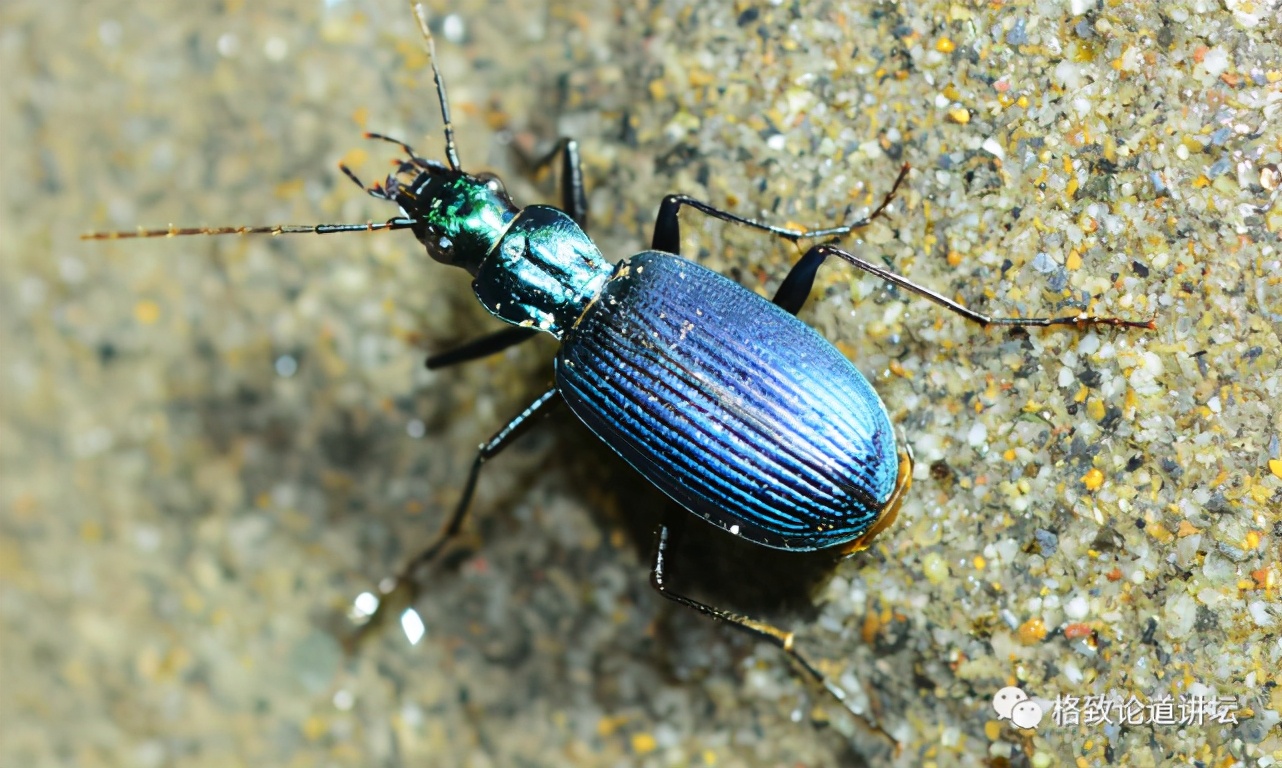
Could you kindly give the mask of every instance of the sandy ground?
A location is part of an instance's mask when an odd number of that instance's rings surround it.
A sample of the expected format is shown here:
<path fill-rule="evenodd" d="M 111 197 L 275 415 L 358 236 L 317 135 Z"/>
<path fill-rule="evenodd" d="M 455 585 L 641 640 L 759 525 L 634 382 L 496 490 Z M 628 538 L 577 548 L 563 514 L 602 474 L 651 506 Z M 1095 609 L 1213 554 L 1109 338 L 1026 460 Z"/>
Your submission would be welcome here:
<path fill-rule="evenodd" d="M 439 120 L 409 11 L 399 2 L 124 3 L 15 0 L 0 5 L 0 274 L 3 366 L 0 370 L 0 763 L 18 766 L 504 766 L 1173 765 L 1272 765 L 1281 760 L 1282 416 L 1282 206 L 1269 208 L 1282 158 L 1282 21 L 1275 1 L 947 3 L 470 2 L 432 7 L 466 167 L 500 171 L 520 201 L 555 200 L 551 180 L 522 177 L 499 130 L 536 145 L 569 134 L 583 141 L 594 237 L 611 259 L 644 248 L 661 195 L 676 190 L 779 223 L 827 224 L 876 201 L 905 160 L 915 167 L 891 217 L 845 244 L 942 292 L 997 314 L 1098 313 L 1157 320 L 1156 331 L 987 331 L 840 265 L 828 265 L 803 316 L 871 377 L 919 461 L 899 522 L 868 551 L 829 569 L 804 558 L 765 555 L 696 529 L 675 577 L 799 631 L 799 645 L 903 743 L 901 756 L 800 680 L 776 651 L 664 601 L 648 589 L 649 533 L 666 505 L 565 413 L 493 462 L 483 476 L 466 547 L 435 573 L 417 606 L 427 633 L 416 646 L 394 629 L 346 656 L 347 607 L 429 539 L 458 494 L 475 446 L 548 385 L 553 342 L 539 341 L 453 371 L 425 372 L 423 356 L 495 327 L 472 298 L 465 274 L 430 263 L 408 234 L 79 242 L 81 231 L 149 226 L 363 221 L 393 215 L 337 173 L 340 158 L 371 181 L 397 150 L 360 139 L 362 129 L 404 135 L 428 155 L 440 154 Z M 768 296 L 798 252 L 783 242 L 686 217 L 684 251 Z M 1046 714 L 1032 731 L 999 719 L 990 702 L 1004 686 L 1020 686 Z M 1065 722 L 1073 702 L 1117 702 L 1109 721 Z M 1197 722 L 1193 701 L 1225 702 Z"/>

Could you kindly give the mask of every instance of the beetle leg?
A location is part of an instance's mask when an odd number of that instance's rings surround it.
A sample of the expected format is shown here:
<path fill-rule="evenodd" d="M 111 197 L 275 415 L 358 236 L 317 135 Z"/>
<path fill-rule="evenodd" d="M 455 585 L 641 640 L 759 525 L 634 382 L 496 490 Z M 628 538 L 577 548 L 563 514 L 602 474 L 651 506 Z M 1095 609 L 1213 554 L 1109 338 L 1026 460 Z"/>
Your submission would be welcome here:
<path fill-rule="evenodd" d="M 778 288 L 772 300 L 777 305 L 794 315 L 798 313 L 807 299 L 813 288 L 819 266 L 825 261 L 826 254 L 813 248 L 807 251 L 791 268 Z"/>
<path fill-rule="evenodd" d="M 803 256 L 802 263 L 813 257 L 820 263 L 827 255 L 835 256 L 862 270 L 923 297 L 960 315 L 966 319 L 985 327 L 992 325 L 1045 327 L 1061 325 L 1074 325 L 1080 328 L 1095 325 L 1104 325 L 1155 330 L 1156 326 L 1155 318 L 1145 321 L 1135 321 L 1112 317 L 1100 317 L 1084 314 L 1057 318 L 1043 317 L 1039 318 L 997 317 L 982 314 L 872 262 L 867 261 L 839 248 L 829 245 L 816 245 Z"/>
<path fill-rule="evenodd" d="M 806 229 L 794 229 L 772 225 L 725 211 L 686 195 L 668 195 L 661 203 L 652 238 L 652 249 L 676 255 L 680 253 L 680 237 L 678 217 L 681 206 L 689 206 L 713 218 L 759 230 L 782 238 L 794 243 L 802 239 L 815 240 L 841 237 L 866 226 L 883 214 L 894 198 L 899 187 L 907 176 L 910 166 L 906 163 L 901 169 L 896 181 L 877 208 L 866 217 L 837 227 Z"/>
<path fill-rule="evenodd" d="M 737 613 L 714 607 L 673 591 L 668 586 L 666 580 L 666 557 L 671 535 L 667 523 L 661 523 L 658 530 L 651 576 L 652 587 L 665 598 L 692 609 L 709 617 L 723 621 L 779 648 L 786 654 L 804 671 L 807 676 L 871 729 L 888 739 L 898 753 L 900 746 L 898 741 L 867 715 L 853 710 L 848 702 L 846 692 L 833 683 L 796 649 L 794 643 L 795 637 L 794 633 Z"/>
<path fill-rule="evenodd" d="M 470 470 L 461 496 L 445 525 L 432 543 L 408 562 L 396 576 L 385 580 L 379 586 L 380 594 L 378 606 L 348 642 L 349 649 L 354 647 L 375 628 L 383 623 L 389 614 L 398 614 L 413 603 L 418 591 L 416 573 L 432 562 L 460 532 L 474 494 L 480 471 L 485 462 L 499 453 L 527 431 L 534 423 L 535 417 L 544 415 L 563 400 L 554 386 L 540 396 L 480 447 Z"/>
<path fill-rule="evenodd" d="M 538 158 L 532 158 L 514 144 L 513 148 L 522 163 L 532 173 L 540 172 L 560 156 L 561 161 L 560 174 L 560 189 L 562 201 L 562 208 L 586 233 L 588 215 L 585 182 L 583 176 L 580 152 L 577 140 L 570 138 L 561 138 L 547 154 Z"/>
<path fill-rule="evenodd" d="M 506 328 L 479 338 L 474 339 L 460 346 L 428 357 L 425 364 L 428 370 L 435 370 L 488 356 L 533 337 L 539 333 L 537 329 L 517 326 Z"/>

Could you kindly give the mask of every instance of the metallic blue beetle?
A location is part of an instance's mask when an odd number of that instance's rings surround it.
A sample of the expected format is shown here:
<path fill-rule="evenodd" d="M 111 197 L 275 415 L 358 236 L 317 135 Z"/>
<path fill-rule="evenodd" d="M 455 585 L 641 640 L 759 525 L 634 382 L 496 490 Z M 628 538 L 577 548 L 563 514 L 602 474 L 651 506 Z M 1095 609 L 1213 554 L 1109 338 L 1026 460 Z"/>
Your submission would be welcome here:
<path fill-rule="evenodd" d="M 621 261 L 601 290 L 565 330 L 556 360 L 556 386 L 573 412 L 627 461 L 684 508 L 731 533 L 769 547 L 796 550 L 824 549 L 858 542 L 884 516 L 893 513 L 907 485 L 910 463 L 899 459 L 891 423 L 878 396 L 858 370 L 831 344 L 787 311 L 715 272 L 657 249 Z"/>
<path fill-rule="evenodd" d="M 572 201 L 568 212 L 546 206 L 515 207 L 492 178 L 477 177 L 412 156 L 403 168 L 417 170 L 406 183 L 394 175 L 372 191 L 396 202 L 433 259 L 468 270 L 478 299 L 495 316 L 518 327 L 546 332 L 560 340 L 555 387 L 535 403 L 539 410 L 561 399 L 608 445 L 678 503 L 713 524 L 753 542 L 775 548 L 807 551 L 859 543 L 881 518 L 893 513 L 908 483 L 910 459 L 900 456 L 887 412 L 867 380 L 840 352 L 786 309 L 701 266 L 675 255 L 677 242 L 658 242 L 655 248 L 610 265 L 580 227 L 582 213 Z M 452 353 L 449 363 L 474 356 L 466 349 Z M 479 342 L 480 355 L 494 351 L 489 339 Z M 514 429 L 535 413 L 533 408 L 508 426 Z M 575 155 L 574 143 L 564 141 L 560 150 Z M 573 188 L 565 197 L 582 197 Z"/>
<path fill-rule="evenodd" d="M 898 447 L 886 409 L 865 377 L 822 336 L 796 318 L 826 257 L 834 256 L 985 325 L 1099 324 L 1152 328 L 1153 324 L 1086 316 L 1062 318 L 990 318 L 827 243 L 810 248 L 790 271 L 771 302 L 680 255 L 679 210 L 683 206 L 790 240 L 830 240 L 852 232 L 883 212 L 909 169 L 905 166 L 881 205 L 863 220 L 831 229 L 791 230 L 746 219 L 680 194 L 664 198 L 656 223 L 651 249 L 611 265 L 587 236 L 585 195 L 576 142 L 563 139 L 536 167 L 561 159 L 562 209 L 540 205 L 517 208 L 494 175 L 470 175 L 460 168 L 444 86 L 433 59 L 432 69 L 445 128 L 446 164 L 420 157 L 407 144 L 379 134 L 366 135 L 400 145 L 408 156 L 384 182 L 367 188 L 346 166 L 340 169 L 372 196 L 398 204 L 402 215 L 382 223 L 146 230 L 86 235 L 89 240 L 197 234 L 312 233 L 410 229 L 434 260 L 469 271 L 477 298 L 490 313 L 514 326 L 427 360 L 433 369 L 491 354 L 544 331 L 562 342 L 555 361 L 555 384 L 479 448 L 458 504 L 435 542 L 411 561 L 387 590 L 369 625 L 413 598 L 416 570 L 430 562 L 461 529 L 482 465 L 525 431 L 534 419 L 562 400 L 597 436 L 682 507 L 731 534 L 776 550 L 856 552 L 893 521 L 910 483 L 913 462 L 907 448 Z M 791 632 L 707 605 L 672 591 L 664 583 L 669 527 L 660 523 L 651 582 L 665 597 L 735 625 L 780 647 L 840 701 L 846 696 L 795 650 Z M 431 59 L 433 45 L 420 6 L 415 6 Z"/>

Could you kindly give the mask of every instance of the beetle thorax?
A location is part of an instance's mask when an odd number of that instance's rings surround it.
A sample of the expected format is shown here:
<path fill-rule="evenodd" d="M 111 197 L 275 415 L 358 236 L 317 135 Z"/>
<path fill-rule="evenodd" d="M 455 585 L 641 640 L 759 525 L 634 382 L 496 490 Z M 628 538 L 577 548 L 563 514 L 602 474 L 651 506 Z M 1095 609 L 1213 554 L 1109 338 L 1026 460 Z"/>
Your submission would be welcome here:
<path fill-rule="evenodd" d="M 544 330 L 559 338 L 576 321 L 609 278 L 613 269 L 588 237 L 569 215 L 556 208 L 535 205 L 522 209 L 475 273 L 474 289 L 479 300 L 492 314 L 509 323 Z"/>

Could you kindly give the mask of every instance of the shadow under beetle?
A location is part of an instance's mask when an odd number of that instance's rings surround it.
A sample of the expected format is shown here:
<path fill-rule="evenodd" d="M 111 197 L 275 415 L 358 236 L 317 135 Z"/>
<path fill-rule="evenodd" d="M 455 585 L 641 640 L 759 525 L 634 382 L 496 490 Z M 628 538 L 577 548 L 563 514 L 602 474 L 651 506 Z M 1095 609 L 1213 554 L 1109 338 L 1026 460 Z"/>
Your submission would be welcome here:
<path fill-rule="evenodd" d="M 830 255 L 935 302 L 983 326 L 1106 325 L 1153 329 L 1155 324 L 1104 317 L 990 318 L 828 243 L 812 246 L 791 269 L 770 302 L 719 274 L 680 256 L 679 213 L 682 206 L 789 240 L 834 240 L 864 226 L 884 212 L 909 171 L 906 164 L 880 206 L 864 219 L 828 229 L 793 230 L 741 217 L 684 195 L 669 195 L 660 205 L 650 249 L 610 265 L 586 234 L 586 197 L 576 141 L 563 138 L 536 167 L 560 160 L 562 207 L 514 205 L 497 176 L 465 173 L 460 166 L 444 85 L 434 59 L 434 46 L 421 5 L 413 5 L 427 49 L 444 126 L 446 163 L 424 158 L 403 142 L 376 133 L 365 136 L 397 144 L 407 156 L 383 182 L 366 187 L 346 165 L 340 170 L 371 196 L 400 206 L 401 215 L 381 223 L 163 229 L 83 235 L 86 240 L 190 235 L 328 233 L 410 229 L 435 261 L 468 270 L 478 300 L 493 315 L 514 326 L 426 360 L 431 369 L 485 357 L 545 331 L 560 340 L 553 385 L 480 447 L 457 504 L 436 540 L 382 587 L 383 596 L 361 632 L 414 599 L 418 570 L 432 562 L 461 530 L 482 466 L 561 402 L 642 475 L 684 508 L 735 537 L 780 550 L 856 552 L 893 521 L 911 483 L 912 459 L 908 446 L 899 447 L 886 409 L 868 381 L 834 346 L 795 316 L 809 296 L 821 263 Z M 797 651 L 792 632 L 696 601 L 669 588 L 666 568 L 671 526 L 663 520 L 658 527 L 650 582 L 662 596 L 774 643 L 842 704 L 847 695 Z"/>

